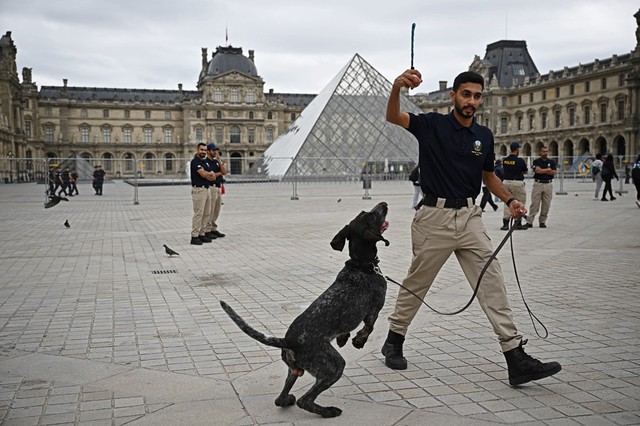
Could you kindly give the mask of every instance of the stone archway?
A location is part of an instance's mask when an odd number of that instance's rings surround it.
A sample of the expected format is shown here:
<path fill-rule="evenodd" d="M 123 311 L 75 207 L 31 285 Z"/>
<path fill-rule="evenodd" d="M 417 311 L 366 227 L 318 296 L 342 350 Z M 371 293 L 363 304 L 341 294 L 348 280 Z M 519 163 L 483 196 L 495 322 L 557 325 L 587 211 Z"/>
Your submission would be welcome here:
<path fill-rule="evenodd" d="M 626 155 L 626 141 L 624 137 L 620 135 L 614 138 L 613 143 L 612 151 L 614 151 L 614 155 Z"/>
<path fill-rule="evenodd" d="M 597 138 L 595 145 L 597 150 L 596 153 L 600 153 L 604 155 L 606 155 L 608 151 L 607 148 L 607 143 L 605 138 L 601 136 Z"/>
<path fill-rule="evenodd" d="M 242 156 L 239 152 L 234 152 L 230 154 L 230 174 L 234 175 L 238 174 L 242 174 L 243 170 L 243 166 L 242 161 L 243 161 Z"/>
<path fill-rule="evenodd" d="M 558 147 L 558 143 L 555 141 L 551 141 L 549 144 L 549 156 L 554 157 L 558 157 L 559 150 Z"/>
<path fill-rule="evenodd" d="M 583 138 L 579 141 L 578 146 L 578 153 L 579 155 L 583 155 L 587 153 L 591 154 L 590 149 L 590 143 L 588 139 L 584 138 Z"/>
<path fill-rule="evenodd" d="M 567 139 L 563 144 L 562 150 L 562 154 L 565 159 L 568 163 L 570 166 L 573 162 L 574 158 L 574 142 L 569 139 Z"/>

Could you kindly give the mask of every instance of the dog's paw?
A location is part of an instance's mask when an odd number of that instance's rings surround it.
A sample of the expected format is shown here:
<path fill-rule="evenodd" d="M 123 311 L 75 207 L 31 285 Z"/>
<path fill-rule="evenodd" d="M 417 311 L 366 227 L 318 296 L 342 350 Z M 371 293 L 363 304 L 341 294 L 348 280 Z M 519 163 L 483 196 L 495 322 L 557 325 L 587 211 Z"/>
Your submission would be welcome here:
<path fill-rule="evenodd" d="M 284 407 L 291 406 L 295 404 L 296 400 L 295 396 L 291 394 L 289 394 L 284 397 L 278 397 L 275 401 L 275 405 L 280 407 Z"/>
<path fill-rule="evenodd" d="M 366 337 L 356 336 L 356 337 L 352 339 L 352 343 L 355 348 L 359 349 L 363 348 L 366 342 L 367 342 L 367 338 Z"/>
<path fill-rule="evenodd" d="M 345 334 L 344 334 L 337 336 L 336 341 L 339 347 L 344 347 L 347 342 L 351 334 L 347 333 Z"/>
<path fill-rule="evenodd" d="M 318 414 L 319 414 L 323 417 L 328 418 L 340 416 L 342 414 L 342 410 L 336 407 L 331 406 L 329 407 L 322 407 Z"/>

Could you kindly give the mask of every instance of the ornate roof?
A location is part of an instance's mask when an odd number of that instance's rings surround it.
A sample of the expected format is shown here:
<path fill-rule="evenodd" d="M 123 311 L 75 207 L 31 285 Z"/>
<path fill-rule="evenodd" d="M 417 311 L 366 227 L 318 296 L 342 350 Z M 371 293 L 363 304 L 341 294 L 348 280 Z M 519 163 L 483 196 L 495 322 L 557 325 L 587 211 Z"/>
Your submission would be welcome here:
<path fill-rule="evenodd" d="M 255 65 L 252 59 L 243 55 L 242 48 L 238 47 L 238 48 L 230 46 L 226 47 L 218 46 L 211 60 L 208 64 L 206 75 L 209 76 L 218 76 L 232 71 L 236 71 L 252 77 L 258 77 L 258 73 Z"/>

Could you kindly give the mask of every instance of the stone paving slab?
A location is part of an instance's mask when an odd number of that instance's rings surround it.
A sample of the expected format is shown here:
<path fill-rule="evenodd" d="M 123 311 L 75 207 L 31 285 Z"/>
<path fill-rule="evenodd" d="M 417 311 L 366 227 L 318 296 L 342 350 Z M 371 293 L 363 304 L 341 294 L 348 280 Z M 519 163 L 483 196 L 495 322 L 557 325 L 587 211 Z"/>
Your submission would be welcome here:
<path fill-rule="evenodd" d="M 487 321 L 476 303 L 460 315 L 445 318 L 422 308 L 410 329 L 404 350 L 410 367 L 402 373 L 385 368 L 380 351 L 397 291 L 390 283 L 386 304 L 368 344 L 361 351 L 348 346 L 339 350 L 348 362 L 343 378 L 317 400 L 343 408 L 343 416 L 327 420 L 294 407 L 282 409 L 272 403 L 282 387 L 286 370 L 277 349 L 264 347 L 241 332 L 219 307 L 219 300 L 227 301 L 256 328 L 282 336 L 292 320 L 333 281 L 348 255 L 330 249 L 329 240 L 359 212 L 382 200 L 390 204 L 389 247 L 380 247 L 381 268 L 386 275 L 401 281 L 409 265 L 412 185 L 408 182 L 373 182 L 370 200 L 364 200 L 360 183 L 298 184 L 296 196 L 292 184 L 229 184 L 220 220 L 220 230 L 228 236 L 199 247 L 188 245 L 192 205 L 188 186 L 140 187 L 138 206 L 133 203 L 133 187 L 119 181 L 106 186 L 104 197 L 93 196 L 89 184 L 80 184 L 80 196 L 45 211 L 43 186 L 34 184 L 0 185 L 0 423 L 5 424 L 230 424 L 372 424 L 391 425 L 444 424 L 640 424 L 640 370 L 639 295 L 640 214 L 632 187 L 614 202 L 593 201 L 593 183 L 577 180 L 563 182 L 567 195 L 555 195 L 546 229 L 535 228 L 514 233 L 513 244 L 518 275 L 529 307 L 550 331 L 547 340 L 537 337 L 516 283 L 508 244 L 499 256 L 517 323 L 530 342 L 526 350 L 537 358 L 561 361 L 564 370 L 553 378 L 515 388 L 508 386 L 504 359 Z M 464 304 L 471 291 L 454 257 L 446 263 L 429 293 L 428 302 L 448 311 Z M 500 211 L 484 213 L 487 231 L 496 246 L 503 234 Z M 292 391 L 299 397 L 313 382 L 306 374 Z M 167 257 L 161 244 L 170 245 L 181 256 Z M 68 219 L 72 228 L 61 226 Z"/>

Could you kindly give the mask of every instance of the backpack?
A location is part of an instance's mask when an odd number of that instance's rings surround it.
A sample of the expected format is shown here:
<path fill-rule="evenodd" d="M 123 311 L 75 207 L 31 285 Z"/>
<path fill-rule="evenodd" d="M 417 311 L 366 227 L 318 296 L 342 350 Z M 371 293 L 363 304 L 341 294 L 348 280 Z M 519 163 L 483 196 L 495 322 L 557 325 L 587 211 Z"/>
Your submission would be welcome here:
<path fill-rule="evenodd" d="M 601 171 L 601 169 L 597 166 L 592 166 L 591 170 L 592 174 L 594 177 L 598 175 Z"/>

